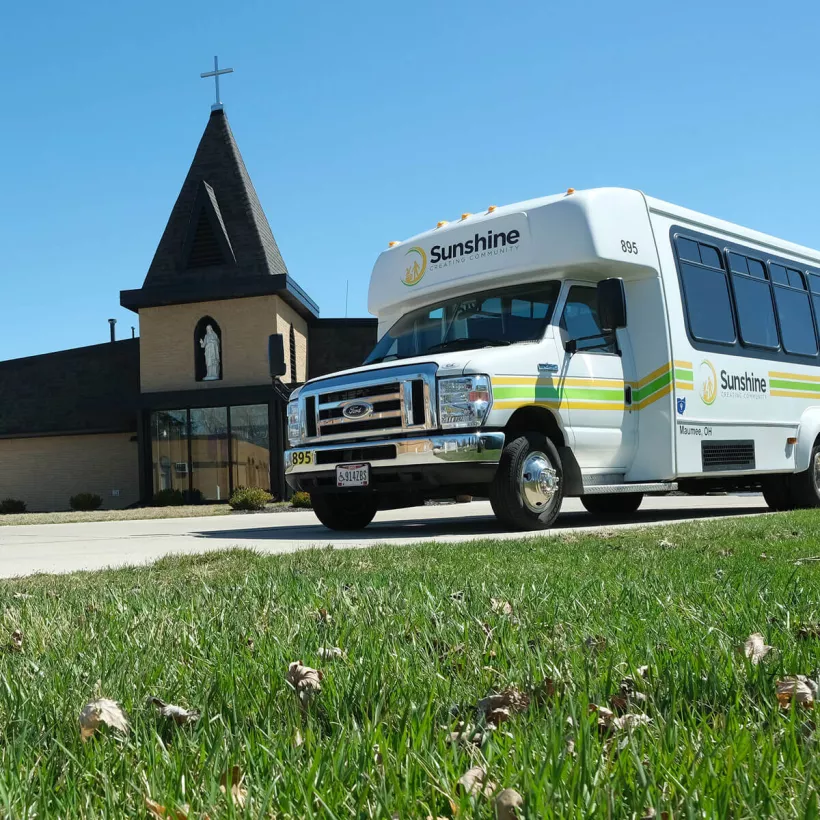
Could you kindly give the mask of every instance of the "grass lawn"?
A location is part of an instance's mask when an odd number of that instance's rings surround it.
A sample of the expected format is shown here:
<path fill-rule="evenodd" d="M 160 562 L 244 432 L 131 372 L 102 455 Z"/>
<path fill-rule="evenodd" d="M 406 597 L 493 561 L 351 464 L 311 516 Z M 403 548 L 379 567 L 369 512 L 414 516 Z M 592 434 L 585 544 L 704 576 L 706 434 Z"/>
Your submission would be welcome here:
<path fill-rule="evenodd" d="M 71 511 L 44 513 L 35 512 L 29 513 L 0 515 L 0 526 L 44 524 L 84 523 L 93 522 L 202 517 L 216 516 L 233 514 L 235 512 L 226 504 L 203 504 L 197 505 L 157 507 L 145 507 L 121 510 L 101 510 L 86 512 Z M 291 507 L 287 502 L 278 502 L 267 505 L 266 512 L 278 512 Z"/>
<path fill-rule="evenodd" d="M 492 817 L 494 796 L 503 788 L 517 789 L 526 803 L 518 817 L 642 817 L 669 812 L 668 817 L 818 818 L 819 736 L 815 709 L 779 705 L 775 681 L 797 673 L 816 676 L 820 660 L 820 561 L 795 562 L 818 555 L 818 513 L 805 512 L 637 531 L 516 541 L 309 552 L 271 558 L 240 551 L 166 560 L 146 568 L 0 582 L 2 644 L 19 628 L 24 649 L 0 653 L 0 817 L 170 817 L 189 804 L 188 817 Z M 108 728 L 82 743 L 77 719 L 84 704 L 99 695 L 121 702 L 131 724 L 127 736 Z M 285 680 L 291 661 L 322 670 L 321 690 L 303 702 Z M 482 766 L 497 788 L 492 796 L 469 797 L 456 783 L 473 766 Z M 159 717 L 150 696 L 202 712 L 198 722 L 180 727 Z M 736 649 L 755 631 L 776 648 L 755 665 Z M 477 701 L 510 687 L 506 711 Z M 324 661 L 319 649 L 341 647 L 345 657 Z M 220 789 L 224 772 L 241 782 L 233 791 Z M 167 809 L 149 816 L 146 797 Z M 616 709 L 590 713 L 590 703 Z M 620 710 L 650 718 L 622 718 Z"/>

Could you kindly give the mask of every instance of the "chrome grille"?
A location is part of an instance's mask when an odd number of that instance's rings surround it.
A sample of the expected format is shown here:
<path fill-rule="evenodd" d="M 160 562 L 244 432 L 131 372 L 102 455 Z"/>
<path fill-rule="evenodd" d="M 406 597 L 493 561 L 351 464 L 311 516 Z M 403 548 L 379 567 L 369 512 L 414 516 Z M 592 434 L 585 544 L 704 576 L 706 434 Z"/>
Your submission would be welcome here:
<path fill-rule="evenodd" d="M 307 441 L 324 441 L 348 438 L 359 438 L 400 432 L 433 429 L 436 423 L 435 402 L 435 364 L 421 366 L 389 368 L 332 378 L 305 385 L 299 396 Z"/>

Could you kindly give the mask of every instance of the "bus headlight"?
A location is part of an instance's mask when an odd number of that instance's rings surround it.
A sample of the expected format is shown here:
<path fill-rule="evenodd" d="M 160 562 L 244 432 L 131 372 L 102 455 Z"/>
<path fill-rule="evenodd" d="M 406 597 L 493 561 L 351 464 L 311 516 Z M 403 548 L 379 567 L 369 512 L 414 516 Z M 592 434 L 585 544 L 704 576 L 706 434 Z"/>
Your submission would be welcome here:
<path fill-rule="evenodd" d="M 439 379 L 438 384 L 438 408 L 441 428 L 472 427 L 481 426 L 487 418 L 492 402 L 490 379 L 485 375 L 469 376 Z"/>
<path fill-rule="evenodd" d="M 291 447 L 300 445 L 302 441 L 302 429 L 299 405 L 299 400 L 289 401 L 287 408 L 287 432 L 289 444 Z"/>

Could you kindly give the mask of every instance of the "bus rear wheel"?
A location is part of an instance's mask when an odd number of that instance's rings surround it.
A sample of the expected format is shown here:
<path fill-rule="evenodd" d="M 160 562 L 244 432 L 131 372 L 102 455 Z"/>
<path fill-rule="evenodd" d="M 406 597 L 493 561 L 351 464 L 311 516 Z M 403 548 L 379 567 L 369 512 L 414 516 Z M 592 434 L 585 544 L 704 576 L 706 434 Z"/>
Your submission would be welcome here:
<path fill-rule="evenodd" d="M 341 531 L 363 530 L 373 519 L 377 511 L 376 501 L 373 495 L 363 494 L 316 493 L 311 495 L 312 508 L 320 522 L 330 529 Z"/>
<path fill-rule="evenodd" d="M 808 470 L 791 476 L 791 491 L 792 507 L 805 508 L 813 508 L 820 507 L 820 445 L 815 445 L 812 451 Z"/>
<path fill-rule="evenodd" d="M 637 511 L 643 501 L 644 493 L 624 493 L 622 494 L 588 495 L 580 498 L 582 504 L 587 511 L 597 516 L 608 517 L 628 517 Z"/>
<path fill-rule="evenodd" d="M 508 442 L 504 447 L 494 480 L 490 487 L 490 501 L 496 517 L 508 528 L 529 531 L 546 529 L 552 525 L 559 514 L 563 497 L 563 474 L 560 456 L 552 441 L 543 434 L 536 432 L 524 432 Z"/>
<path fill-rule="evenodd" d="M 769 508 L 773 511 L 785 511 L 794 509 L 795 503 L 792 497 L 791 487 L 793 476 L 787 475 L 775 475 L 766 479 L 761 486 L 763 496 Z"/>

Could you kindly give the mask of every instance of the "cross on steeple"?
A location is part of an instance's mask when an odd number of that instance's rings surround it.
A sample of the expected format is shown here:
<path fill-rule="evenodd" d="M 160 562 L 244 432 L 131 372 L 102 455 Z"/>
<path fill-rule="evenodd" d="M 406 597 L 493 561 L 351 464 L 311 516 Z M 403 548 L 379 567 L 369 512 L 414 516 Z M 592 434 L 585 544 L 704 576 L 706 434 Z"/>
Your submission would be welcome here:
<path fill-rule="evenodd" d="M 231 73 L 233 72 L 233 68 L 218 69 L 218 57 L 214 56 L 214 70 L 209 72 L 201 73 L 201 78 L 207 78 L 214 77 L 215 81 L 215 103 L 211 107 L 211 111 L 220 110 L 223 108 L 220 97 L 219 84 L 219 79 L 220 75 Z"/>

